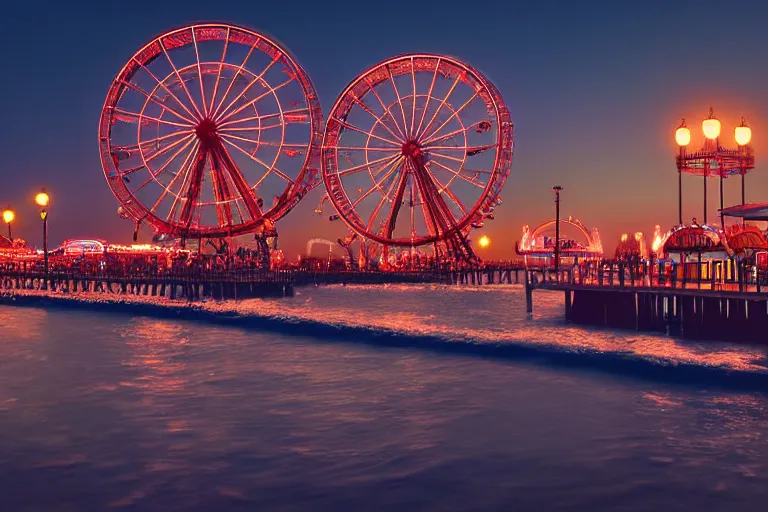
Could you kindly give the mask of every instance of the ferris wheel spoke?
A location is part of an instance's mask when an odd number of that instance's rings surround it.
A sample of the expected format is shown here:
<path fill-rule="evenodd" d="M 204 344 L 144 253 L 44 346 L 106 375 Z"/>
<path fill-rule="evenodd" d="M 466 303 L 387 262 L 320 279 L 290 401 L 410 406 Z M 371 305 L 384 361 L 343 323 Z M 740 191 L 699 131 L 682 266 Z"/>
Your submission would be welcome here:
<path fill-rule="evenodd" d="M 124 80 L 120 80 L 119 82 L 132 90 L 141 94 L 146 97 L 148 101 L 152 101 L 154 103 L 158 105 L 165 110 L 171 113 L 181 120 L 186 122 L 190 126 L 194 126 L 196 122 L 182 115 L 172 108 L 145 91 L 141 88 L 129 82 Z"/>
<path fill-rule="evenodd" d="M 198 75 L 199 80 L 200 84 L 200 88 L 202 107 L 204 116 L 207 116 L 209 112 L 206 103 L 206 97 L 204 89 L 203 77 L 200 59 L 200 57 L 197 39 L 194 28 L 193 27 L 192 32 L 193 45 L 195 52 Z"/>
<path fill-rule="evenodd" d="M 156 170 L 153 171 L 150 167 L 147 166 L 147 161 L 144 166 L 149 172 L 150 176 L 140 185 L 134 190 L 134 193 L 138 192 L 151 182 L 156 181 L 158 176 L 163 173 L 170 164 L 172 162 L 191 144 L 195 141 L 190 137 L 185 145 L 181 147 L 160 167 Z"/>
<path fill-rule="evenodd" d="M 345 176 L 359 172 L 369 168 L 373 165 L 383 162 L 383 165 L 387 165 L 388 163 L 397 159 L 399 155 L 393 155 L 380 158 L 358 165 L 347 168 L 343 170 L 337 170 L 336 174 L 340 177 Z"/>
<path fill-rule="evenodd" d="M 113 111 L 119 115 L 134 119 L 139 123 L 144 119 L 150 120 L 162 124 L 188 129 L 191 126 L 188 124 L 183 124 L 176 122 L 165 120 L 155 117 L 129 111 L 119 107 L 114 107 Z"/>
<path fill-rule="evenodd" d="M 385 225 L 385 235 L 387 238 L 391 238 L 396 226 L 396 224 L 400 209 L 402 205 L 403 197 L 407 183 L 409 174 L 407 171 L 408 160 L 405 160 L 402 165 L 397 187 Z"/>
<path fill-rule="evenodd" d="M 431 116 L 430 120 L 424 128 L 423 132 L 418 133 L 416 137 L 421 138 L 426 133 L 430 130 L 430 128 L 435 121 L 440 112 L 447 102 L 453 92 L 457 86 L 460 80 L 460 75 L 458 75 L 455 80 L 446 94 L 444 98 L 441 99 L 439 104 L 433 115 Z"/>
<path fill-rule="evenodd" d="M 382 152 L 395 153 L 400 154 L 402 150 L 395 148 L 374 147 L 356 146 L 334 146 L 334 150 L 335 149 L 339 151 L 373 151 Z"/>
<path fill-rule="evenodd" d="M 499 148 L 497 143 L 490 144 L 479 146 L 468 147 L 466 151 L 466 156 L 474 156 L 489 150 L 492 149 Z"/>
<path fill-rule="evenodd" d="M 396 120 L 389 109 L 385 104 L 373 85 L 366 79 L 366 84 L 383 109 L 384 114 L 388 115 L 394 124 L 395 127 L 400 134 L 398 138 L 403 140 L 407 139 L 404 131 L 399 126 Z"/>
<path fill-rule="evenodd" d="M 224 174 L 222 170 L 222 165 L 219 161 L 216 153 L 212 153 L 210 172 L 215 201 L 215 207 L 217 214 L 217 219 L 220 226 L 231 226 L 233 223 L 232 211 L 229 202 L 231 199 L 231 194 Z"/>
<path fill-rule="evenodd" d="M 441 59 L 439 57 L 436 62 L 435 69 L 432 79 L 431 84 L 427 93 L 425 104 L 418 126 L 414 134 L 416 137 L 420 133 L 423 124 L 425 120 L 429 105 L 437 78 L 438 72 L 440 68 Z M 414 105 L 416 100 L 414 96 Z"/>
<path fill-rule="evenodd" d="M 257 188 L 261 183 L 268 173 L 273 173 L 286 181 L 290 184 L 294 181 L 283 172 L 279 170 L 276 166 L 269 166 L 260 159 L 246 151 L 236 144 L 229 140 L 231 138 L 238 138 L 230 135 L 222 135 L 222 140 L 242 153 L 255 162 L 259 164 L 267 170 L 265 174 L 257 183 L 253 188 Z"/>
<path fill-rule="evenodd" d="M 413 136 L 414 132 L 416 113 L 417 90 L 416 86 L 415 65 L 415 61 L 412 56 L 410 60 L 411 67 L 412 89 L 413 94 L 412 105 L 412 112 L 411 119 L 410 128 L 408 132 L 409 136 Z"/>
<path fill-rule="evenodd" d="M 448 155 L 443 154 L 437 151 L 429 151 L 427 154 L 431 157 L 438 157 L 457 162 L 463 164 L 464 160 L 460 158 L 455 157 Z"/>
<path fill-rule="evenodd" d="M 187 170 L 185 171 L 192 161 L 196 159 L 199 146 L 199 142 L 195 140 L 191 149 L 185 158 L 178 170 L 170 181 L 167 186 L 165 186 L 160 196 L 150 209 L 151 214 L 157 209 L 169 192 L 173 194 L 172 189 L 179 177 L 183 175 L 185 176 L 190 172 Z"/>
<path fill-rule="evenodd" d="M 450 168 L 444 165 L 437 161 L 433 160 L 432 159 L 431 163 L 436 165 L 451 173 L 456 177 L 479 188 L 483 189 L 487 186 L 484 183 L 475 181 L 475 180 L 462 175 L 462 169 L 456 170 Z"/>
<path fill-rule="evenodd" d="M 414 171 L 422 197 L 426 199 L 427 209 L 436 228 L 442 230 L 443 234 L 447 233 L 455 228 L 457 221 L 454 215 L 443 199 L 436 185 L 436 179 L 427 166 L 420 162 L 412 161 Z"/>
<path fill-rule="evenodd" d="M 142 153 L 142 156 L 145 164 L 147 164 L 153 160 L 157 157 L 171 150 L 179 145 L 188 141 L 194 139 L 194 135 L 190 134 L 183 138 L 173 142 L 154 153 L 145 158 Z"/>
<path fill-rule="evenodd" d="M 466 152 L 470 148 L 467 146 L 422 146 L 423 150 L 425 150 L 428 154 L 432 154 L 433 151 L 444 150 L 449 150 Z"/>
<path fill-rule="evenodd" d="M 190 129 L 186 130 L 181 130 L 173 132 L 173 133 L 151 139 L 141 141 L 133 147 L 138 149 L 142 146 L 151 145 L 155 145 L 171 138 L 183 135 L 189 135 L 194 133 L 194 130 Z"/>
<path fill-rule="evenodd" d="M 263 95 L 265 96 L 274 90 L 263 78 L 264 76 L 278 60 L 273 59 L 258 76 L 254 77 L 248 84 L 226 107 L 216 114 L 214 119 L 218 122 L 222 122 L 229 118 L 256 101 L 264 96 L 258 96 L 257 99 L 243 105 L 229 115 L 228 112 L 251 88 L 255 84 L 261 82 L 264 87 L 269 90 Z M 293 76 L 286 82 L 289 83 L 293 80 Z"/>
<path fill-rule="evenodd" d="M 270 119 L 278 118 L 282 119 L 285 115 L 304 114 L 309 114 L 309 108 L 302 108 L 300 109 L 296 109 L 259 116 L 255 116 L 237 119 L 225 122 L 218 123 L 217 126 L 219 129 L 236 124 L 255 121 L 259 121 L 259 122 Z M 273 125 L 274 126 L 281 126 L 281 124 Z"/>
<path fill-rule="evenodd" d="M 295 77 L 291 76 L 289 79 L 274 87 L 269 87 L 269 90 L 261 94 L 255 98 L 248 101 L 229 114 L 227 116 L 227 109 L 220 115 L 219 122 L 223 122 L 231 118 L 250 106 L 267 96 L 271 94 L 274 95 L 279 106 L 279 102 L 277 99 L 276 92 L 284 87 L 293 81 Z"/>
<path fill-rule="evenodd" d="M 429 167 L 429 165 L 424 165 L 424 168 L 434 183 L 439 187 L 437 190 L 438 193 L 445 193 L 454 203 L 461 210 L 463 215 L 467 215 L 467 211 L 463 204 L 455 195 L 450 189 L 450 185 L 454 178 L 452 178 L 444 185 L 435 175 Z"/>
<path fill-rule="evenodd" d="M 378 190 L 387 198 L 392 187 L 390 184 L 390 191 L 385 194 L 381 188 L 381 185 L 395 173 L 400 166 L 401 160 L 405 157 L 402 157 L 388 164 L 384 164 L 378 168 L 376 176 L 383 172 L 383 176 L 378 181 L 374 181 L 373 185 L 356 199 L 351 205 L 351 209 L 355 209 L 361 202 L 373 193 L 373 191 Z M 385 169 L 389 169 L 385 173 Z"/>
<path fill-rule="evenodd" d="M 431 144 L 434 144 L 456 136 L 460 134 L 465 133 L 473 126 L 479 123 L 473 123 L 473 124 L 451 132 L 430 139 L 423 142 L 422 145 L 425 149 L 429 149 Z"/>
<path fill-rule="evenodd" d="M 368 114 L 375 119 L 376 119 L 377 123 L 384 127 L 395 139 L 401 137 L 393 131 L 383 119 L 375 114 L 362 100 L 352 93 L 351 93 L 354 101 Z"/>
<path fill-rule="evenodd" d="M 199 152 L 193 164 L 187 189 L 180 216 L 180 223 L 188 228 L 191 224 L 196 206 L 201 193 L 203 175 L 206 163 L 208 159 L 208 151 L 204 150 Z"/>
<path fill-rule="evenodd" d="M 451 115 L 436 129 L 428 135 L 424 137 L 425 142 L 428 141 L 443 129 L 453 119 L 458 115 L 478 96 L 478 92 L 476 90 L 468 100 L 457 109 L 453 111 Z"/>
<path fill-rule="evenodd" d="M 366 230 L 370 231 L 381 209 L 385 203 L 389 200 L 390 196 L 399 180 L 392 180 L 389 185 L 386 192 L 382 192 L 382 197 L 372 212 L 369 218 Z M 380 182 L 382 183 L 392 175 L 397 169 L 399 164 L 394 166 L 392 172 L 387 174 L 387 176 Z M 369 195 L 373 190 L 377 190 L 375 186 L 369 189 Z"/>
<path fill-rule="evenodd" d="M 165 85 L 165 81 L 160 79 L 146 66 L 134 57 L 133 60 L 159 84 L 157 85 L 167 92 L 182 108 L 192 119 L 195 119 L 196 117 L 174 92 L 173 92 Z"/>
<path fill-rule="evenodd" d="M 450 187 L 450 182 L 444 185 L 430 172 L 435 182 L 440 186 L 439 192 L 444 192 L 461 211 L 463 216 L 467 215 L 468 211 L 460 199 L 453 192 Z"/>
<path fill-rule="evenodd" d="M 389 77 L 392 86 L 395 92 L 398 104 L 400 109 L 403 122 L 403 132 L 405 135 L 406 140 L 410 135 L 408 131 L 408 123 L 406 120 L 405 111 L 400 94 L 395 82 L 394 77 L 389 66 L 386 66 L 387 73 Z"/>
<path fill-rule="evenodd" d="M 220 108 L 221 108 L 230 92 L 232 87 L 237 79 L 239 78 L 241 71 L 245 71 L 245 65 L 256 48 L 261 39 L 257 38 L 253 45 L 250 48 L 248 52 L 243 60 L 239 66 L 237 66 L 237 70 L 235 74 L 231 79 L 226 89 L 224 94 L 218 104 L 213 110 L 211 114 L 212 118 L 216 119 Z"/>
<path fill-rule="evenodd" d="M 263 214 L 254 197 L 253 190 L 257 187 L 250 187 L 244 177 L 242 172 L 232 159 L 225 147 L 219 142 L 214 146 L 213 151 L 217 153 L 218 158 L 228 172 L 230 178 L 244 203 L 249 214 L 253 220 L 257 221 L 263 219 Z M 241 148 L 229 142 L 227 143 L 239 149 Z"/>
<path fill-rule="evenodd" d="M 422 216 L 424 220 L 426 229 L 429 236 L 439 236 L 439 231 L 431 214 L 429 208 L 427 204 L 427 200 L 424 196 L 420 188 L 417 185 L 416 189 L 419 200 L 420 209 Z"/>
<path fill-rule="evenodd" d="M 196 143 L 196 145 L 190 153 L 182 166 L 179 170 L 167 189 L 175 196 L 167 218 L 167 222 L 175 222 L 176 216 L 176 211 L 178 206 L 182 200 L 182 193 L 190 187 L 190 178 L 192 174 L 193 165 L 199 160 L 201 150 L 199 143 Z M 178 192 L 173 193 L 171 188 L 172 183 L 177 180 L 179 176 L 183 176 Z"/>
<path fill-rule="evenodd" d="M 185 92 L 193 108 L 197 114 L 199 119 L 203 119 L 204 117 L 190 93 L 185 82 L 181 77 L 179 72 L 167 51 L 164 44 L 161 42 L 161 47 L 165 56 L 181 86 Z"/>
<path fill-rule="evenodd" d="M 211 115 L 216 105 L 216 97 L 218 90 L 219 83 L 221 78 L 221 74 L 226 58 L 227 51 L 229 46 L 229 40 L 231 31 L 231 27 L 227 27 L 226 36 L 224 42 L 224 46 L 221 58 L 219 62 L 216 78 L 214 84 L 213 91 L 210 103 L 210 111 Z"/>
<path fill-rule="evenodd" d="M 222 128 L 217 131 L 221 132 L 253 132 L 255 131 L 260 132 L 282 127 L 284 125 L 278 124 L 274 124 L 276 125 L 272 125 L 260 127 L 246 127 L 240 128 L 232 127 Z"/>
<path fill-rule="evenodd" d="M 374 134 L 366 131 L 358 127 L 353 125 L 334 117 L 333 120 L 339 123 L 343 128 L 351 130 L 371 137 L 387 143 L 393 146 L 400 148 L 402 144 L 380 136 Z"/>

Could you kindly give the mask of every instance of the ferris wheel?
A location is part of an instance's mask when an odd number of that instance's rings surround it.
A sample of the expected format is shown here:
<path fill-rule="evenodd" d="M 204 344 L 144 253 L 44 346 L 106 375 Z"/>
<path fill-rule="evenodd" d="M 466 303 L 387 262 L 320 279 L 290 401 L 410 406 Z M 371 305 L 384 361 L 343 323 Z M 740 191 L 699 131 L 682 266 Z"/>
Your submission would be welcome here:
<path fill-rule="evenodd" d="M 316 93 L 307 74 L 282 46 L 260 33 L 227 24 L 199 24 L 172 30 L 149 42 L 128 60 L 109 88 L 99 124 L 99 142 L 102 165 L 108 184 L 119 202 L 121 215 L 151 226 L 157 233 L 182 238 L 218 238 L 271 229 L 275 221 L 285 215 L 320 179 L 319 170 L 312 167 L 318 156 L 322 135 L 322 113 Z"/>
<path fill-rule="evenodd" d="M 473 259 L 474 254 L 466 236 L 470 229 L 482 226 L 485 219 L 493 219 L 493 209 L 501 203 L 500 192 L 510 170 L 513 147 L 513 126 L 509 112 L 496 88 L 476 69 L 451 57 L 427 54 L 412 54 L 395 57 L 371 67 L 352 81 L 338 98 L 327 120 L 322 149 L 322 171 L 329 199 L 348 226 L 362 237 L 389 246 L 415 246 L 432 243 L 447 250 L 452 258 Z"/>

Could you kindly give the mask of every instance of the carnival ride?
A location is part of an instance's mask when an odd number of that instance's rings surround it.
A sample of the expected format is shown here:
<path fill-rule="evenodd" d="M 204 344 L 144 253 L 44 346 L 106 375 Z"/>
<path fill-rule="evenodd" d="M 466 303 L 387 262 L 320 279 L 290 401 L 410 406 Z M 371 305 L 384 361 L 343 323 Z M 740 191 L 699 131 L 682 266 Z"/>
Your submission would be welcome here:
<path fill-rule="evenodd" d="M 649 256 L 649 252 L 646 244 L 645 235 L 641 232 L 637 232 L 631 236 L 626 233 L 622 234 L 616 248 L 614 258 L 617 260 L 633 260 L 638 261 L 647 260 Z"/>
<path fill-rule="evenodd" d="M 603 249 L 598 229 L 593 227 L 590 231 L 580 220 L 570 217 L 566 219 L 559 219 L 560 228 L 574 228 L 577 233 L 581 235 L 582 240 L 568 239 L 561 236 L 559 243 L 559 252 L 561 261 L 576 263 L 586 260 L 597 260 L 602 257 Z M 543 223 L 532 230 L 528 225 L 524 226 L 521 240 L 517 242 L 515 248 L 518 255 L 524 256 L 526 264 L 536 264 L 549 265 L 553 261 L 555 250 L 554 230 L 558 221 L 554 219 Z"/>
<path fill-rule="evenodd" d="M 150 226 L 157 235 L 181 239 L 218 239 L 255 233 L 265 253 L 270 253 L 265 239 L 277 236 L 273 223 L 287 214 L 309 190 L 319 183 L 319 170 L 313 167 L 322 139 L 322 111 L 310 78 L 282 46 L 262 34 L 229 24 L 199 24 L 172 30 L 151 41 L 130 58 L 114 80 L 107 95 L 99 125 L 99 145 L 103 169 L 110 188 L 120 204 L 119 214 L 136 222 L 135 241 L 140 223 Z"/>
<path fill-rule="evenodd" d="M 285 216 L 322 179 L 327 190 L 315 212 L 322 213 L 322 204 L 329 200 L 337 211 L 328 220 L 342 220 L 351 231 L 337 242 L 347 253 L 349 266 L 370 265 L 378 244 L 382 266 L 389 265 L 389 247 L 409 247 L 409 262 L 419 246 L 432 245 L 436 259 L 457 263 L 477 263 L 469 232 L 492 217 L 510 168 L 513 149 L 513 126 L 508 110 L 495 86 L 475 68 L 456 59 L 434 54 L 409 54 L 388 59 L 366 70 L 349 84 L 335 102 L 323 132 L 323 115 L 310 78 L 282 46 L 258 32 L 228 24 L 208 23 L 187 26 L 164 33 L 137 51 L 122 68 L 108 90 L 99 125 L 99 147 L 105 178 L 119 203 L 118 216 L 135 222 L 134 243 L 142 224 L 152 228 L 156 243 L 178 240 L 182 248 L 188 240 L 221 240 L 215 246 L 228 246 L 236 236 L 253 235 L 265 260 L 277 249 L 275 222 Z M 351 244 L 360 241 L 360 260 L 353 258 Z"/>
<path fill-rule="evenodd" d="M 472 263 L 478 260 L 469 239 L 471 229 L 481 227 L 484 221 L 493 218 L 495 207 L 501 204 L 500 192 L 510 170 L 513 147 L 513 125 L 507 108 L 494 85 L 476 69 L 451 57 L 428 54 L 409 54 L 388 59 L 366 70 L 347 86 L 333 105 L 326 124 L 322 147 L 322 174 L 328 197 L 337 212 L 329 220 L 343 219 L 353 234 L 361 238 L 361 263 L 370 262 L 367 244 L 381 244 L 381 266 L 388 266 L 390 247 L 417 247 L 431 244 L 438 259 L 455 263 Z M 322 212 L 323 200 L 316 211 Z"/>

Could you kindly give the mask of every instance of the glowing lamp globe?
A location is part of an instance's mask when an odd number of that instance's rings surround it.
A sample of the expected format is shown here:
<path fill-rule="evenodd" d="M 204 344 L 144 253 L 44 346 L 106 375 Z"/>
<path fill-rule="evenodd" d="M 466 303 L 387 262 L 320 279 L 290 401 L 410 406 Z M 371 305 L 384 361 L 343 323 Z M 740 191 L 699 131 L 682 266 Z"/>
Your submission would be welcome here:
<path fill-rule="evenodd" d="M 744 146 L 748 144 L 751 140 L 752 135 L 751 128 L 747 125 L 742 117 L 742 121 L 741 125 L 736 127 L 734 131 L 734 136 L 736 141 L 739 146 Z"/>
<path fill-rule="evenodd" d="M 713 109 L 710 108 L 709 117 L 702 122 L 702 130 L 706 138 L 713 140 L 718 138 L 720 134 L 721 130 L 721 124 L 719 120 L 715 118 L 713 113 Z"/>
<path fill-rule="evenodd" d="M 3 219 L 5 223 L 10 224 L 15 218 L 15 214 L 12 210 L 8 209 L 3 212 Z"/>
<path fill-rule="evenodd" d="M 680 127 L 678 127 L 675 133 L 675 140 L 679 146 L 684 147 L 690 144 L 691 138 L 691 134 L 689 128 L 686 127 L 684 122 Z"/>
<path fill-rule="evenodd" d="M 49 205 L 49 201 L 50 199 L 47 193 L 43 191 L 43 192 L 38 193 L 35 197 L 35 202 L 38 206 L 43 207 L 45 207 Z"/>
<path fill-rule="evenodd" d="M 490 240 L 487 236 L 483 235 L 479 240 L 479 243 L 480 247 L 485 248 L 489 246 L 490 244 Z"/>

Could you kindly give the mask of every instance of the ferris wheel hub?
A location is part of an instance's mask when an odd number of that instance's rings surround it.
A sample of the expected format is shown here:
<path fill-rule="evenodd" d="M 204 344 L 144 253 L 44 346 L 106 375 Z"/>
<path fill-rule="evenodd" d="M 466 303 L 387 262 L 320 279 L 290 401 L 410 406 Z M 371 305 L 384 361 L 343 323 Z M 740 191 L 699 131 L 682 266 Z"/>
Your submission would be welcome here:
<path fill-rule="evenodd" d="M 199 123 L 195 129 L 195 134 L 204 146 L 210 147 L 211 143 L 217 140 L 217 125 L 212 119 L 206 118 Z"/>
<path fill-rule="evenodd" d="M 402 146 L 402 154 L 407 157 L 414 158 L 418 158 L 423 155 L 422 151 L 421 146 L 416 140 L 410 140 Z"/>

